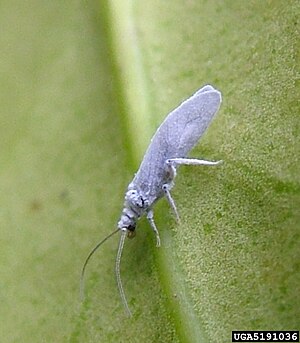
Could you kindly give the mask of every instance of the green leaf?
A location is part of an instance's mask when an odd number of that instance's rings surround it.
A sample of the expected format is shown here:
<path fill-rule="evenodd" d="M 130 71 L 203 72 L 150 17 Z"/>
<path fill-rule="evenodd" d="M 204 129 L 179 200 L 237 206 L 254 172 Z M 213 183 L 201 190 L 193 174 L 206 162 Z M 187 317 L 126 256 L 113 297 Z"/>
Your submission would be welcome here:
<path fill-rule="evenodd" d="M 1 342 L 230 342 L 232 330 L 290 330 L 299 328 L 299 207 L 300 203 L 299 166 L 299 87 L 297 83 L 297 54 L 299 3 L 292 1 L 145 1 L 122 1 L 50 2 L 2 2 L 0 14 L 0 100 L 1 104 L 0 147 L 0 231 L 0 250 Z M 176 224 L 166 203 L 162 200 L 155 208 L 156 221 L 161 233 L 162 248 L 155 249 L 155 238 L 144 219 L 139 222 L 137 238 L 126 241 L 122 263 L 122 278 L 133 317 L 126 319 L 115 282 L 114 265 L 118 238 L 114 237 L 99 250 L 88 266 L 86 276 L 86 300 L 81 304 L 79 297 L 80 268 L 89 250 L 102 238 L 115 229 L 122 207 L 124 191 L 139 163 L 152 135 L 167 113 L 207 82 L 222 90 L 223 102 L 220 112 L 197 147 L 191 152 L 191 156 L 225 160 L 220 167 L 181 167 L 173 193 L 181 218 L 181 225 Z"/>

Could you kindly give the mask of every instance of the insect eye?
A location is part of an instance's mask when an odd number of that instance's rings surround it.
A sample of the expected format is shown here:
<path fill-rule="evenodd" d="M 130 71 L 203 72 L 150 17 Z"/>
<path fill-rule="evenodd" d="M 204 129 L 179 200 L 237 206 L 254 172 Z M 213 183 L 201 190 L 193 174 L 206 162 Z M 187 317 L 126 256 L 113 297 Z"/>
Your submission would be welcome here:
<path fill-rule="evenodd" d="M 136 232 L 135 230 L 136 226 L 132 225 L 129 225 L 127 228 L 127 237 L 130 239 L 134 238 L 136 236 Z"/>
<path fill-rule="evenodd" d="M 131 232 L 134 232 L 136 228 L 136 226 L 134 225 L 129 225 L 126 229 Z"/>

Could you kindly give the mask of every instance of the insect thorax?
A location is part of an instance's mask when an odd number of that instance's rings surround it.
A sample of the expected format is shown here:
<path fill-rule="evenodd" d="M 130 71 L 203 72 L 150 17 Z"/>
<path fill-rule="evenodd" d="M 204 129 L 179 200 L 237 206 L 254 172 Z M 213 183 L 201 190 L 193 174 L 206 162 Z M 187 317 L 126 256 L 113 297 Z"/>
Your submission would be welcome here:
<path fill-rule="evenodd" d="M 133 232 L 135 229 L 137 220 L 149 209 L 149 202 L 147 198 L 144 194 L 140 192 L 135 189 L 132 189 L 132 185 L 129 185 L 128 189 L 125 195 L 125 199 L 121 217 L 118 223 L 118 229 L 126 229 Z"/>

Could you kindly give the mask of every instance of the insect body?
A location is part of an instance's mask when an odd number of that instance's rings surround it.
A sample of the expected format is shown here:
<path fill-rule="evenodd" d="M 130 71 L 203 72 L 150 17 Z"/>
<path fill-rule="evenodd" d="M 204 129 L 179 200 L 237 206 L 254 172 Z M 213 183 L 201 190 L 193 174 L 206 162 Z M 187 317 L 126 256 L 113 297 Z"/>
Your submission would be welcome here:
<path fill-rule="evenodd" d="M 220 107 L 221 101 L 221 93 L 208 84 L 197 91 L 195 94 L 185 101 L 168 115 L 153 137 L 144 157 L 139 169 L 129 186 L 125 195 L 124 207 L 118 225 L 118 229 L 108 236 L 94 248 L 88 256 L 82 270 L 82 285 L 85 268 L 89 259 L 99 246 L 116 232 L 121 231 L 120 241 L 116 261 L 116 273 L 119 290 L 127 313 L 131 315 L 124 292 L 120 276 L 120 263 L 124 242 L 126 235 L 130 237 L 134 236 L 137 221 L 141 216 L 146 215 L 151 227 L 156 235 L 157 246 L 160 246 L 160 240 L 159 233 L 153 218 L 153 206 L 157 200 L 165 196 L 179 221 L 179 216 L 173 199 L 171 196 L 170 191 L 174 184 L 177 167 L 181 165 L 216 165 L 222 161 L 215 162 L 191 158 L 186 158 L 189 151 L 196 145 Z"/>

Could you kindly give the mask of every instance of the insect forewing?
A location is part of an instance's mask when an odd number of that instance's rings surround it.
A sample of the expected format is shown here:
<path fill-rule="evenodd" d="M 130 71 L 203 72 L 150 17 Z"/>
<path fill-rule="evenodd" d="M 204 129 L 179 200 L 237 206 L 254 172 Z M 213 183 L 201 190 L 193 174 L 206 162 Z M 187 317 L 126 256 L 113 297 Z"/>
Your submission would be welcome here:
<path fill-rule="evenodd" d="M 171 112 L 160 126 L 153 137 L 144 157 L 140 167 L 132 183 L 142 191 L 155 197 L 160 191 L 163 183 L 163 179 L 165 168 L 165 161 L 170 158 L 187 157 L 188 152 L 194 147 L 201 137 L 210 123 L 220 106 L 221 102 L 221 93 L 208 84 L 200 89 L 192 96 Z"/>

